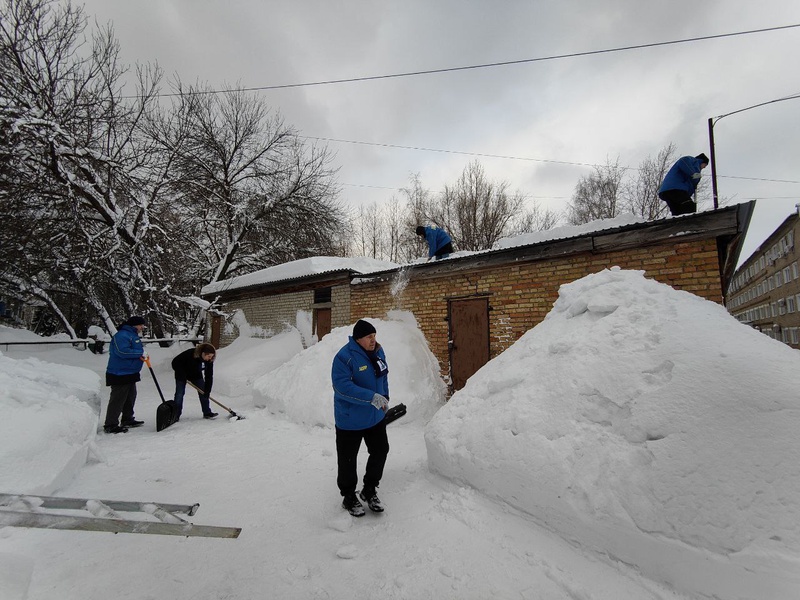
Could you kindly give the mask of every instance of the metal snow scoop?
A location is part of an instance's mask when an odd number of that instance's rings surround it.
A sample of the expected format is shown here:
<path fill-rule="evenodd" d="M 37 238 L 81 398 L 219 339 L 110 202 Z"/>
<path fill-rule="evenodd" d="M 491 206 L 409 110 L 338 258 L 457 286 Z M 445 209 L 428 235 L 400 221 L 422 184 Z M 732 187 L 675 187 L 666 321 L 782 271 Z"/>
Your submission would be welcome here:
<path fill-rule="evenodd" d="M 145 363 L 149 369 L 162 402 L 157 408 L 156 421 L 156 431 L 159 432 L 168 427 L 176 421 L 178 417 L 178 410 L 177 405 L 174 400 L 167 401 L 165 399 L 153 369 L 151 365 L 149 356 L 145 359 Z"/>

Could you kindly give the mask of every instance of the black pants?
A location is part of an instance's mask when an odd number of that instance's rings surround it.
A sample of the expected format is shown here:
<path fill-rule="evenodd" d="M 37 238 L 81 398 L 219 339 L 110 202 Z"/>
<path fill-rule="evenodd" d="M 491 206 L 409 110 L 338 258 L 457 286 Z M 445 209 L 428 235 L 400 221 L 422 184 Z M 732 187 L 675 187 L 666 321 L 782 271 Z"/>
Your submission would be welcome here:
<path fill-rule="evenodd" d="M 369 454 L 363 481 L 363 489 L 372 490 L 377 488 L 382 477 L 384 467 L 389 451 L 389 446 L 385 423 L 381 422 L 373 427 L 362 430 L 344 430 L 336 427 L 336 443 L 338 466 L 337 484 L 343 497 L 355 493 L 358 482 L 357 467 L 357 458 L 362 439 L 365 443 Z"/>
<path fill-rule="evenodd" d="M 122 424 L 128 423 L 134 420 L 134 406 L 137 395 L 136 382 L 127 384 L 111 385 L 111 390 L 107 413 L 104 426 L 114 426 L 119 425 L 120 414 L 122 417 Z"/>
<path fill-rule="evenodd" d="M 453 248 L 452 243 L 448 243 L 437 250 L 434 255 L 435 259 L 443 258 L 450 254 L 454 251 Z"/>
<path fill-rule="evenodd" d="M 666 202 L 673 216 L 678 215 L 696 213 L 697 206 L 690 194 L 682 190 L 666 190 L 663 192 L 659 193 L 659 198 Z"/>

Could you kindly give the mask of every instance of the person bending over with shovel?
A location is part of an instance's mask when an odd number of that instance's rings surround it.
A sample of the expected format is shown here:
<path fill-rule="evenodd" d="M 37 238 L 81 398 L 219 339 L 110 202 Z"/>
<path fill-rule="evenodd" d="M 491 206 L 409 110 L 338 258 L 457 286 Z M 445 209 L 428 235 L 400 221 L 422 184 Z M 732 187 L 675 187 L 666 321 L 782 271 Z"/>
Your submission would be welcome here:
<path fill-rule="evenodd" d="M 216 354 L 216 348 L 211 343 L 200 343 L 195 348 L 191 348 L 175 356 L 172 361 L 172 367 L 175 373 L 175 390 L 174 401 L 177 407 L 177 417 L 175 421 L 179 420 L 181 414 L 186 387 L 188 381 L 201 390 L 198 394 L 204 419 L 214 419 L 219 413 L 211 412 L 209 398 L 213 384 L 213 365 Z"/>

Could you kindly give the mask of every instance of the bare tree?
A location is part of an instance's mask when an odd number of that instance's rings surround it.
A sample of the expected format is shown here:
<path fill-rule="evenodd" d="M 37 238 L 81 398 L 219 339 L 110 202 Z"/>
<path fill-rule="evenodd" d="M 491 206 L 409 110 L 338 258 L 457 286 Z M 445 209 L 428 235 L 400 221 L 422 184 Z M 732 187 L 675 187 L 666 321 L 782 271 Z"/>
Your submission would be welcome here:
<path fill-rule="evenodd" d="M 539 205 L 534 203 L 532 207 L 513 219 L 510 229 L 507 234 L 508 237 L 519 235 L 526 233 L 551 229 L 557 225 L 560 220 L 558 214 L 549 209 L 542 209 Z"/>
<path fill-rule="evenodd" d="M 81 8 L 51 0 L 2 0 L 0 8 L 0 145 L 4 167 L 0 172 L 3 187 L 10 195 L 25 198 L 61 222 L 61 230 L 29 249 L 41 263 L 48 263 L 48 276 L 38 273 L 39 281 L 28 281 L 27 289 L 40 289 L 56 297 L 48 287 L 63 289 L 69 284 L 86 296 L 101 297 L 95 293 L 101 286 L 114 292 L 124 309 L 138 308 L 151 311 L 158 331 L 160 310 L 153 291 L 161 288 L 159 262 L 149 238 L 154 230 L 151 215 L 159 180 L 152 177 L 149 148 L 136 143 L 140 120 L 152 105 L 160 75 L 158 68 L 140 69 L 136 100 L 122 102 L 121 83 L 125 72 L 118 63 L 118 45 L 110 28 L 94 32 L 88 48 L 83 37 L 87 22 Z M 32 274 L 20 272 L 22 280 Z M 113 321 L 106 324 L 113 331 Z"/>
<path fill-rule="evenodd" d="M 655 158 L 647 157 L 640 164 L 636 177 L 623 188 L 624 206 L 634 214 L 650 220 L 665 217 L 669 212 L 667 205 L 658 196 L 658 190 L 667 172 L 675 161 L 675 145 L 671 143 L 659 151 Z"/>
<path fill-rule="evenodd" d="M 410 185 L 402 190 L 405 197 L 404 208 L 394 198 L 380 209 L 374 206 L 363 210 L 357 218 L 354 252 L 402 263 L 410 262 L 426 253 L 425 242 L 414 233 L 417 225 L 432 224 L 449 231 L 457 250 L 478 250 L 490 248 L 500 238 L 553 227 L 558 221 L 557 215 L 550 210 L 542 210 L 534 203 L 528 203 L 520 192 L 510 193 L 506 182 L 497 183 L 489 180 L 478 161 L 467 166 L 455 184 L 445 187 L 441 193 L 435 194 L 424 187 L 418 174 L 411 174 Z M 371 247 L 365 243 L 366 237 L 374 241 Z"/>
<path fill-rule="evenodd" d="M 495 182 L 488 179 L 480 163 L 476 161 L 467 166 L 454 186 L 446 186 L 441 196 L 441 200 L 432 211 L 433 222 L 449 231 L 454 240 L 455 247 L 460 250 L 480 250 L 490 248 L 501 238 L 551 227 L 558 221 L 557 216 L 550 211 L 542 211 L 535 203 L 527 210 L 525 196 L 519 191 L 511 193 L 507 181 Z"/>
<path fill-rule="evenodd" d="M 326 148 L 304 146 L 292 128 L 288 126 L 256 96 L 232 89 L 220 94 L 198 87 L 181 93 L 181 103 L 176 109 L 181 118 L 169 120 L 168 134 L 158 138 L 165 148 L 175 149 L 177 156 L 172 168 L 176 176 L 169 187 L 179 209 L 179 221 L 173 224 L 190 243 L 190 251 L 200 266 L 194 276 L 206 284 L 290 260 L 320 254 L 331 254 L 338 248 L 337 233 L 343 226 L 330 154 Z"/>
<path fill-rule="evenodd" d="M 377 204 L 373 203 L 359 206 L 356 219 L 357 225 L 354 229 L 353 243 L 355 252 L 361 256 L 379 259 L 383 259 L 384 236 L 382 219 Z"/>
<path fill-rule="evenodd" d="M 573 225 L 578 225 L 598 219 L 614 218 L 620 213 L 622 208 L 621 195 L 625 169 L 619 165 L 619 157 L 613 162 L 608 160 L 605 166 L 595 166 L 593 173 L 580 179 L 577 185 L 567 212 L 568 222 Z"/>

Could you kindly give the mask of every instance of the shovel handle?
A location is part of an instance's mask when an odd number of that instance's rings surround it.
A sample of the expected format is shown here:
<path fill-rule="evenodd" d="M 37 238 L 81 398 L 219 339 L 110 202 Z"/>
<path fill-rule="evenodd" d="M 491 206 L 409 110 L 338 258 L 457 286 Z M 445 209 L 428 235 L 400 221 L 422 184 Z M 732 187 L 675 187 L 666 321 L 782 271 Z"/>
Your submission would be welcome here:
<path fill-rule="evenodd" d="M 158 382 L 155 374 L 151 364 L 149 356 L 144 357 L 144 361 L 148 368 L 150 372 L 162 402 L 166 402 L 165 398 Z"/>

